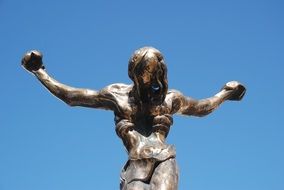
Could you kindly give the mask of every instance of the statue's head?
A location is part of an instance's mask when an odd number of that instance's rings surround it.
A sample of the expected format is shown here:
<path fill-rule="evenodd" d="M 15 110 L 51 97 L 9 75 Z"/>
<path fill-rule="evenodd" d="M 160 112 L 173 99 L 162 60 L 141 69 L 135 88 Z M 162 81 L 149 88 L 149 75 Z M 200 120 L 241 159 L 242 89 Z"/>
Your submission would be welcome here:
<path fill-rule="evenodd" d="M 164 62 L 163 56 L 162 56 L 161 52 L 156 49 L 152 47 L 144 47 L 135 51 L 131 57 L 129 61 L 128 72 L 129 77 L 134 83 L 134 90 L 136 94 L 136 98 L 143 103 L 145 103 L 157 105 L 161 104 L 164 100 L 166 96 L 168 88 L 167 73 L 167 68 Z"/>

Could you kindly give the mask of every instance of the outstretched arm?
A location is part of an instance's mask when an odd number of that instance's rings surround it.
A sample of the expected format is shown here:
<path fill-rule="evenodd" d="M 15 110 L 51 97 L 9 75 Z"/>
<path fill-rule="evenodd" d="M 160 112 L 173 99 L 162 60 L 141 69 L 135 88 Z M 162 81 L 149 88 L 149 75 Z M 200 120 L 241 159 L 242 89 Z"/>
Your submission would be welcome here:
<path fill-rule="evenodd" d="M 173 92 L 172 95 L 172 111 L 173 113 L 177 113 L 185 115 L 188 115 L 199 116 L 199 117 L 207 115 L 216 109 L 222 103 L 227 100 L 233 100 L 237 101 L 241 100 L 244 95 L 246 90 L 244 86 L 238 82 L 236 81 L 231 81 L 226 84 L 221 90 L 221 91 L 212 97 L 204 99 L 198 100 L 193 99 L 189 97 L 185 97 L 185 96 L 178 92 Z"/>
<path fill-rule="evenodd" d="M 71 106 L 80 106 L 106 109 L 115 110 L 116 108 L 115 100 L 110 93 L 107 88 L 100 91 L 96 91 L 87 89 L 76 88 L 65 85 L 57 81 L 48 75 L 44 68 L 42 61 L 42 54 L 37 51 L 31 51 L 24 56 L 22 60 L 22 64 L 24 68 L 36 76 L 41 83 L 54 95 L 66 103 Z"/>

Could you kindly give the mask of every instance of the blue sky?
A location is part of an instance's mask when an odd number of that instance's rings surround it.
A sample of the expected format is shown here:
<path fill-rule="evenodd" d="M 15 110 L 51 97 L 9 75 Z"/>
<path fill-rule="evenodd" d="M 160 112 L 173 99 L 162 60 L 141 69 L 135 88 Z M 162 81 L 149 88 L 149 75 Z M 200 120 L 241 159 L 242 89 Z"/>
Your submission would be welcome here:
<path fill-rule="evenodd" d="M 47 92 L 34 77 L 23 70 L 20 66 L 21 57 L 28 50 L 37 49 L 43 52 L 45 65 L 50 75 L 63 83 L 77 87 L 84 87 L 98 90 L 109 84 L 119 82 L 130 84 L 127 73 L 128 60 L 133 51 L 143 46 L 154 46 L 163 53 L 168 67 L 169 86 L 181 91 L 186 95 L 199 99 L 212 96 L 229 80 L 239 80 L 249 89 L 242 102 L 226 102 L 216 111 L 205 118 L 174 116 L 174 124 L 168 137 L 168 143 L 176 146 L 180 177 L 179 190 L 205 190 L 278 190 L 284 188 L 284 154 L 283 83 L 284 22 L 283 1 L 278 0 L 198 1 L 108 1 L 72 1 L 0 0 L 1 41 L 0 46 L 1 73 L 0 142 L 0 190 L 67 190 L 118 189 L 120 171 L 128 157 L 120 140 L 115 134 L 112 112 L 83 108 L 70 108 Z"/>

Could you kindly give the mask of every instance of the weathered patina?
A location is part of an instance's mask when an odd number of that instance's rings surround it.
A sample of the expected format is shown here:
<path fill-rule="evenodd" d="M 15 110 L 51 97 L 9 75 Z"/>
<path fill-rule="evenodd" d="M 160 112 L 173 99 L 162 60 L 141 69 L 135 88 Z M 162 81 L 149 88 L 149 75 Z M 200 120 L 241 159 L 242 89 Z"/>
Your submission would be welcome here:
<path fill-rule="evenodd" d="M 157 49 L 150 47 L 144 47 L 135 51 L 129 60 L 128 75 L 134 84 L 128 85 L 119 83 L 110 85 L 99 91 L 70 87 L 59 82 L 49 76 L 44 68 L 42 60 L 42 54 L 38 51 L 34 50 L 26 53 L 22 60 L 22 64 L 24 68 L 36 76 L 39 80 L 51 93 L 71 106 L 79 106 L 104 109 L 113 111 L 115 115 L 116 133 L 121 139 L 128 152 L 129 158 L 121 173 L 121 177 L 120 190 L 177 190 L 178 186 L 178 170 L 175 158 L 176 154 L 174 146 L 166 144 L 166 138 L 173 123 L 172 115 L 177 114 L 197 116 L 204 116 L 210 113 L 226 100 L 241 100 L 245 93 L 245 87 L 237 81 L 228 82 L 217 94 L 210 98 L 198 100 L 185 96 L 177 90 L 168 90 L 167 68 L 162 54 Z"/>

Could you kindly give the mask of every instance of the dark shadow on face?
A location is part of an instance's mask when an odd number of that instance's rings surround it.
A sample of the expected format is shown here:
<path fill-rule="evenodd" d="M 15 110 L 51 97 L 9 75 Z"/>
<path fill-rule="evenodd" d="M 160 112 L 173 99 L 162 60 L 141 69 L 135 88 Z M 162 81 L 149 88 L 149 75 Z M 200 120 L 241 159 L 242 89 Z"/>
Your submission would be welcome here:
<path fill-rule="evenodd" d="M 167 76 L 167 69 L 162 56 L 160 52 L 153 48 L 141 48 L 135 52 L 129 64 L 129 74 L 130 78 L 134 81 L 134 86 L 137 96 L 136 96 L 141 102 L 145 104 L 158 105 L 162 104 L 165 98 L 168 89 Z"/>

